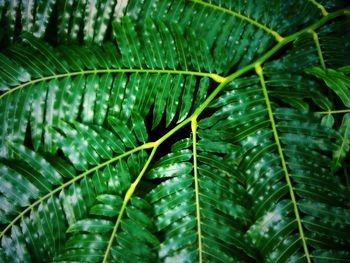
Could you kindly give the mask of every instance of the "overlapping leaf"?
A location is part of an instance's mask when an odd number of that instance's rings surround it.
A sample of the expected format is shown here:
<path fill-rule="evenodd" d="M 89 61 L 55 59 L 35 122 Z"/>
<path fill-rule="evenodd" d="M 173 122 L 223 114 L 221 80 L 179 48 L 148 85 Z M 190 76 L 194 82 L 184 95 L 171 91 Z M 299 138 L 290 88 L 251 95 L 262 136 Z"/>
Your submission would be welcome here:
<path fill-rule="evenodd" d="M 159 124 L 165 112 L 167 126 L 177 117 L 180 122 L 194 109 L 190 98 L 197 94 L 197 105 L 204 101 L 209 85 L 208 78 L 212 69 L 210 54 L 204 43 L 200 41 L 201 45 L 192 51 L 185 43 L 185 32 L 174 24 L 171 30 L 162 23 L 158 27 L 149 19 L 143 28 L 152 39 L 141 38 L 135 33 L 136 28 L 130 19 L 126 18 L 115 24 L 115 32 L 118 46 L 107 44 L 102 48 L 63 47 L 59 51 L 27 34 L 23 39 L 31 46 L 24 48 L 21 44 L 8 49 L 3 57 L 1 76 L 2 90 L 6 91 L 0 103 L 3 110 L 0 116 L 2 129 L 1 146 L 2 157 L 8 156 L 7 142 L 24 143 L 27 124 L 30 124 L 32 144 L 36 150 L 42 147 L 48 152 L 55 153 L 54 140 L 57 140 L 52 128 L 59 125 L 60 120 L 72 122 L 81 118 L 83 123 L 100 125 L 104 124 L 109 116 L 117 117 L 124 123 L 134 120 L 132 116 L 134 111 L 141 119 L 148 115 L 153 105 L 153 128 Z M 197 82 L 201 87 L 200 91 L 195 89 Z M 14 96 L 6 95 L 18 89 Z M 180 61 L 188 61 L 185 65 Z M 196 43 L 196 38 L 191 43 Z"/>
<path fill-rule="evenodd" d="M 350 217 L 348 173 L 349 129 L 349 24 L 347 4 L 336 1 L 209 1 L 199 0 L 177 1 L 92 1 L 88 0 L 46 1 L 5 1 L 0 2 L 1 43 L 0 66 L 0 139 L 0 209 L 1 231 L 0 262 L 287 262 L 348 262 L 350 246 Z"/>
<path fill-rule="evenodd" d="M 7 261 L 46 261 L 50 260 L 66 247 L 65 243 L 67 238 L 66 229 L 80 224 L 81 220 L 85 220 L 89 214 L 99 213 L 99 206 L 93 206 L 99 197 L 105 195 L 122 195 L 130 185 L 132 180 L 137 174 L 144 164 L 146 156 L 145 152 L 136 153 L 124 161 L 118 161 L 118 154 L 114 163 L 106 163 L 116 154 L 124 153 L 128 146 L 126 142 L 135 134 L 126 126 L 120 127 L 118 135 L 110 130 L 94 126 L 88 126 L 77 122 L 72 125 L 68 123 L 61 123 L 59 130 L 53 131 L 59 134 L 56 147 L 63 152 L 65 159 L 51 155 L 40 154 L 19 144 L 10 144 L 12 158 L 2 160 L 1 167 L 1 221 L 6 227 L 7 234 L 1 238 L 4 251 L 3 259 Z M 80 249 L 71 253 L 71 260 L 75 260 L 77 255 L 82 252 L 84 247 L 71 247 Z M 88 169 L 102 162 L 100 170 Z M 12 253 L 14 249 L 24 253 L 18 258 L 16 253 Z M 90 173 L 93 176 L 87 177 Z M 79 231 L 78 227 L 75 232 Z"/>

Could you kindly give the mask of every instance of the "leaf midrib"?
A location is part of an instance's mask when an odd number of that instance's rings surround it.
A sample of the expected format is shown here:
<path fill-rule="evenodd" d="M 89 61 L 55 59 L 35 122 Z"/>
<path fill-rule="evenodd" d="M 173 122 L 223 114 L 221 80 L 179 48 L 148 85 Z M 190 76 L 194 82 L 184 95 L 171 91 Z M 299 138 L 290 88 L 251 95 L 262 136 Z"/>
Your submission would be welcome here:
<path fill-rule="evenodd" d="M 195 197 L 196 213 L 197 229 L 198 241 L 198 245 L 199 263 L 203 263 L 203 245 L 202 241 L 203 237 L 202 238 L 201 215 L 200 209 L 199 192 L 199 185 L 198 174 L 197 153 L 197 128 L 198 126 L 197 121 L 197 117 L 191 119 L 192 142 L 193 146 L 193 167 L 194 175 Z"/>
<path fill-rule="evenodd" d="M 104 69 L 98 69 L 88 70 L 74 71 L 60 74 L 56 74 L 35 79 L 29 81 L 22 84 L 16 86 L 0 95 L 0 100 L 6 96 L 16 91 L 31 85 L 41 82 L 48 81 L 54 79 L 59 79 L 67 77 L 71 77 L 83 75 L 100 74 L 106 74 L 129 73 L 136 73 L 143 74 L 141 73 L 150 74 L 171 74 L 188 75 L 206 77 L 213 79 L 216 83 L 217 82 L 221 83 L 224 78 L 218 74 L 206 72 L 196 71 L 183 70 L 169 69 L 141 69 L 125 68 L 121 68 L 113 69 L 108 68 Z"/>
<path fill-rule="evenodd" d="M 64 189 L 80 179 L 93 172 L 103 167 L 135 152 L 140 151 L 140 150 L 149 148 L 146 142 L 146 144 L 140 146 L 122 154 L 115 157 L 88 170 L 84 172 L 56 188 L 40 198 L 34 202 L 25 209 L 8 224 L 0 234 L 0 239 L 21 217 L 22 219 L 23 215 L 30 211 L 36 206 L 38 205 L 51 196 Z"/>
<path fill-rule="evenodd" d="M 263 73 L 263 70 L 260 63 L 257 63 L 255 67 L 256 72 L 260 79 L 261 85 L 266 102 L 269 117 L 275 141 L 280 159 L 281 160 L 282 168 L 285 174 L 285 178 L 289 189 L 290 197 L 293 204 L 296 220 L 298 225 L 299 235 L 303 245 L 304 253 L 306 257 L 308 263 L 311 263 L 311 259 L 306 240 L 304 232 L 301 218 L 299 212 L 299 210 L 295 196 L 293 185 L 290 176 L 287 166 L 282 147 L 277 129 L 276 123 L 274 119 L 271 103 L 266 86 Z"/>
<path fill-rule="evenodd" d="M 261 23 L 260 22 L 240 13 L 227 8 L 210 3 L 200 0 L 189 0 L 191 1 L 198 4 L 202 5 L 206 7 L 226 13 L 232 16 L 236 17 L 249 23 L 261 29 L 275 37 L 276 41 L 279 42 L 283 41 L 284 38 L 276 31 L 272 29 Z"/>

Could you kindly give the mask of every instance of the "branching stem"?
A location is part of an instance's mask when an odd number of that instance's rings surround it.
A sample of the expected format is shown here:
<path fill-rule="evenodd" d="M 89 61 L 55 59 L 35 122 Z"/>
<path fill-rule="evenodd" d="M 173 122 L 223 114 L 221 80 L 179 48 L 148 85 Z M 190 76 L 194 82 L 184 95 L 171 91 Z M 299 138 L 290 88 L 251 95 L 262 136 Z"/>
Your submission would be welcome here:
<path fill-rule="evenodd" d="M 141 179 L 147 170 L 156 152 L 158 146 L 156 145 L 155 145 L 152 150 L 152 151 L 143 168 L 136 179 L 130 186 L 125 195 L 122 206 L 120 210 L 114 227 L 109 240 L 104 256 L 103 261 L 102 263 L 106 263 L 109 256 L 109 253 L 114 240 L 119 226 L 121 222 L 121 220 L 124 214 L 126 207 L 136 188 Z"/>
<path fill-rule="evenodd" d="M 210 103 L 227 84 L 233 80 L 251 70 L 256 68 L 257 65 L 261 65 L 283 47 L 303 34 L 311 30 L 315 30 L 329 21 L 344 14 L 349 14 L 349 10 L 340 10 L 329 14 L 313 24 L 289 36 L 284 38 L 280 42 L 254 62 L 226 77 L 223 77 L 216 74 L 199 72 L 174 70 L 157 70 L 135 69 L 111 69 L 91 70 L 75 72 L 50 76 L 30 81 L 20 85 L 0 95 L 0 99 L 15 91 L 35 83 L 52 79 L 88 74 L 111 73 L 158 73 L 179 74 L 183 74 L 208 77 L 221 84 L 207 97 L 207 98 L 194 113 L 168 132 L 155 142 L 146 143 L 111 159 L 92 168 L 77 176 L 56 188 L 45 195 L 30 205 L 14 218 L 4 229 L 0 234 L 0 238 L 19 220 L 28 212 L 48 198 L 59 192 L 77 181 L 94 172 L 116 161 L 141 150 L 152 149 L 152 152 L 145 166 L 142 170 L 138 178 L 127 192 L 125 205 L 123 209 L 125 209 L 126 205 L 142 176 L 146 171 L 153 157 L 154 153 L 158 146 L 180 129 L 198 117 Z M 347 112 L 348 110 L 342 111 L 333 111 L 334 113 Z M 199 3 L 199 0 L 192 0 Z"/>
<path fill-rule="evenodd" d="M 152 146 L 149 142 L 145 144 L 124 153 L 113 158 L 90 169 L 77 176 L 61 185 L 48 193 L 33 203 L 24 210 L 8 224 L 0 234 L 0 238 L 20 219 L 24 216 L 23 215 L 32 210 L 33 208 L 41 203 L 48 198 L 57 193 L 76 182 L 77 181 L 94 172 L 102 168 L 123 158 L 141 150 L 147 149 L 151 147 Z"/>

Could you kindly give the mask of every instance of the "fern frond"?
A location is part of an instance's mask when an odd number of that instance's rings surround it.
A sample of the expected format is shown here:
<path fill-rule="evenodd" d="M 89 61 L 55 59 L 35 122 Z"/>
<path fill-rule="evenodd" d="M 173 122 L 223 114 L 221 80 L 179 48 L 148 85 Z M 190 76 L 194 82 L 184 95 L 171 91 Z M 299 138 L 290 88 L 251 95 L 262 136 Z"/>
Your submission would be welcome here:
<path fill-rule="evenodd" d="M 154 262 L 159 241 L 151 232 L 153 228 L 153 224 L 151 218 L 150 206 L 144 199 L 135 196 L 130 200 L 130 204 L 126 209 L 127 216 L 116 223 L 114 221 L 116 216 L 118 216 L 123 206 L 123 200 L 120 195 L 125 193 L 129 186 L 132 176 L 127 163 L 122 161 L 115 168 L 109 175 L 109 182 L 107 188 L 102 190 L 103 194 L 96 196 L 96 200 L 90 210 L 89 215 L 85 218 L 77 221 L 68 228 L 68 238 L 64 249 L 61 254 L 56 257 L 54 261 L 69 261 L 104 262 L 117 259 L 127 263 L 136 260 L 146 262 Z M 113 178 L 117 178 L 120 182 L 110 182 Z M 107 177 L 100 181 L 108 182 Z M 116 229 L 119 223 L 121 229 Z"/>
<path fill-rule="evenodd" d="M 239 169 L 245 171 L 248 191 L 251 197 L 255 223 L 249 228 L 247 234 L 266 261 L 277 262 L 284 262 L 304 257 L 310 261 L 313 256 L 311 249 L 319 247 L 308 240 L 310 236 L 319 235 L 329 235 L 325 226 L 331 222 L 324 217 L 319 221 L 309 215 L 310 211 L 302 208 L 302 202 L 318 202 L 321 206 L 334 205 L 339 207 L 339 214 L 345 215 L 349 212 L 348 199 L 348 192 L 344 187 L 340 188 L 331 172 L 331 159 L 326 155 L 335 149 L 332 140 L 339 137 L 334 131 L 320 126 L 319 115 L 313 115 L 289 109 L 275 109 L 271 103 L 266 104 L 262 97 L 268 98 L 273 95 L 273 87 L 269 86 L 268 94 L 257 96 L 258 92 L 251 92 L 256 82 L 250 78 L 234 81 L 231 85 L 232 89 L 227 90 L 221 100 L 214 101 L 213 106 L 216 110 L 212 116 L 200 122 L 199 126 L 206 129 L 211 128 L 204 134 L 224 134 L 222 130 L 226 131 L 225 141 L 237 143 L 241 146 L 239 162 Z M 346 239 L 334 236 L 333 242 L 347 242 Z M 332 229 L 347 227 L 347 223 L 342 223 L 338 226 L 332 225 Z M 334 251 L 334 257 L 343 255 L 342 251 Z M 333 246 L 323 246 L 325 250 L 333 250 Z M 236 116 L 235 121 L 229 121 L 232 115 Z M 262 84 L 267 85 L 272 84 L 267 80 Z M 255 97 L 248 97 L 249 91 Z M 335 184 L 338 190 L 334 192 Z M 299 234 L 294 234 L 298 228 Z M 244 103 L 245 99 L 251 103 Z M 272 111 L 273 115 L 267 114 Z"/>
<path fill-rule="evenodd" d="M 122 141 L 127 141 L 129 137 L 125 137 L 120 141 L 109 131 L 100 131 L 101 135 L 106 134 L 103 145 L 100 139 L 96 139 L 94 130 L 82 124 L 75 123 L 76 130 L 67 124 L 59 126 L 67 137 L 62 137 L 57 145 L 72 163 L 77 171 L 85 170 L 79 174 L 74 173 L 66 162 L 65 173 L 56 171 L 57 163 L 52 164 L 40 156 L 20 145 L 15 145 L 11 148 L 16 162 L 9 160 L 4 160 L 2 166 L 2 173 L 10 176 L 2 176 L 2 190 L 4 204 L 12 202 L 12 210 L 2 207 L 3 221 L 8 223 L 2 234 L 13 228 L 15 224 L 21 221 L 21 232 L 25 235 L 33 235 L 35 239 L 28 239 L 21 249 L 25 251 L 37 250 L 38 253 L 44 253 L 45 257 L 49 258 L 64 248 L 62 242 L 66 238 L 64 231 L 66 224 L 73 225 L 78 221 L 88 215 L 97 195 L 101 193 L 122 194 L 131 184 L 131 176 L 136 174 L 142 167 L 146 157 L 143 151 L 134 158 L 128 157 L 127 162 L 123 161 L 113 164 L 124 156 L 132 154 L 136 150 L 127 152 L 100 164 L 92 169 L 88 169 L 88 164 L 97 164 L 97 159 L 105 159 L 110 146 L 120 151 L 120 146 L 125 147 Z M 41 242 L 36 229 L 42 229 L 41 236 L 51 236 L 56 230 L 63 234 L 58 240 L 51 240 Z M 18 179 L 16 183 L 21 182 L 19 188 L 13 184 L 13 176 Z M 69 180 L 62 185 L 62 177 L 68 174 Z M 74 139 L 80 139 L 89 143 L 73 143 Z M 11 244 L 12 240 L 4 236 L 2 241 Z M 37 242 L 44 246 L 41 250 L 35 247 Z M 12 220 L 6 219 L 14 215 L 18 215 Z M 11 260 L 15 254 L 6 256 Z M 30 167 L 25 169 L 24 162 Z M 85 177 L 92 173 L 92 178 Z M 58 211 L 53 214 L 53 208 Z M 39 221 L 32 218 L 42 218 Z M 21 193 L 16 195 L 16 191 L 20 191 Z M 23 211 L 21 207 L 27 207 Z M 50 246 L 50 250 L 44 249 Z M 111 141 L 107 141 L 108 136 Z M 57 206 L 56 208 L 47 206 Z M 122 132 L 118 135 L 123 136 Z"/>
<path fill-rule="evenodd" d="M 127 123 L 130 119 L 133 111 L 139 112 L 141 118 L 145 118 L 154 104 L 153 115 L 153 128 L 159 124 L 166 105 L 167 127 L 178 114 L 178 121 L 183 121 L 193 108 L 190 99 L 195 92 L 196 83 L 200 81 L 202 89 L 198 93 L 196 105 L 200 104 L 205 98 L 209 83 L 206 78 L 215 78 L 216 74 L 212 73 L 210 56 L 203 42 L 196 49 L 191 51 L 191 63 L 184 65 L 180 63 L 182 59 L 187 61 L 187 57 L 182 57 L 188 49 L 184 44 L 183 33 L 177 26 L 172 32 L 162 23 L 159 28 L 162 33 L 162 38 L 151 20 L 144 27 L 149 31 L 148 35 L 158 35 L 159 39 L 152 38 L 141 45 L 140 40 L 133 35 L 125 36 L 117 34 L 119 30 L 132 34 L 134 26 L 129 19 L 125 18 L 122 24 L 115 24 L 118 46 L 107 45 L 103 48 L 67 48 L 61 53 L 29 35 L 24 36 L 25 41 L 31 45 L 18 53 L 19 46 L 10 47 L 6 55 L 11 56 L 11 60 L 4 56 L 4 68 L 1 75 L 5 92 L 1 96 L 1 107 L 7 109 L 2 114 L 2 122 L 4 133 L 2 137 L 2 156 L 7 156 L 6 141 L 13 141 L 23 143 L 27 124 L 30 118 L 33 145 L 37 150 L 41 145 L 41 137 L 44 136 L 44 147 L 46 151 L 53 153 L 57 150 L 52 146 L 54 137 L 51 127 L 57 126 L 60 119 L 72 122 L 79 118 L 85 123 L 103 124 L 109 116 L 115 116 Z M 164 39 L 162 49 L 167 52 L 158 55 L 158 61 L 150 52 L 157 52 L 160 48 L 154 49 L 154 43 L 160 43 L 160 39 Z M 14 116 L 19 125 L 13 127 L 13 121 L 6 116 Z M 107 52 L 112 55 L 106 59 L 101 52 Z M 44 58 L 48 59 L 47 64 L 43 64 Z M 171 61 L 167 62 L 167 57 L 172 57 Z M 18 109 L 16 105 L 25 105 Z M 177 41 L 181 41 L 181 45 L 177 45 Z M 134 39 L 129 44 L 128 39 Z M 9 96 L 15 91 L 15 96 Z M 150 91 L 148 85 L 152 86 Z"/>
<path fill-rule="evenodd" d="M 2 10 L 3 18 L 6 22 L 4 29 L 4 34 L 0 39 L 3 41 L 8 39 L 12 43 L 21 33 L 26 32 L 30 33 L 39 38 L 43 38 L 49 35 L 52 25 L 52 21 L 58 19 L 55 25 L 59 43 L 75 43 L 80 41 L 80 35 L 82 34 L 84 43 L 102 43 L 108 35 L 108 31 L 111 27 L 111 20 L 118 19 L 122 16 L 125 5 L 122 1 L 117 1 L 113 0 L 105 1 L 77 0 L 63 0 L 58 1 L 54 0 L 39 2 L 31 0 L 27 1 L 18 1 L 6 0 L 2 2 Z M 18 18 L 19 23 L 15 23 Z"/>
<path fill-rule="evenodd" d="M 160 246 L 159 255 L 161 259 L 180 261 L 212 261 L 235 262 L 239 260 L 249 261 L 249 256 L 255 256 L 254 252 L 243 239 L 244 233 L 240 230 L 250 224 L 250 214 L 248 208 L 250 204 L 249 198 L 244 188 L 235 177 L 239 179 L 243 177 L 238 170 L 231 167 L 226 168 L 220 165 L 221 159 L 213 154 L 208 154 L 198 151 L 198 165 L 190 162 L 191 158 L 197 158 L 193 155 L 191 150 L 186 148 L 192 146 L 188 142 L 182 146 L 178 143 L 172 147 L 174 151 L 158 161 L 150 171 L 146 178 L 154 179 L 161 178 L 165 180 L 149 193 L 150 204 L 154 206 L 155 214 L 155 224 L 159 232 L 165 236 Z M 198 169 L 198 187 L 196 187 L 196 177 L 190 176 L 194 169 Z M 216 235 L 218 230 L 221 235 Z M 219 204 L 215 201 L 221 200 Z"/>

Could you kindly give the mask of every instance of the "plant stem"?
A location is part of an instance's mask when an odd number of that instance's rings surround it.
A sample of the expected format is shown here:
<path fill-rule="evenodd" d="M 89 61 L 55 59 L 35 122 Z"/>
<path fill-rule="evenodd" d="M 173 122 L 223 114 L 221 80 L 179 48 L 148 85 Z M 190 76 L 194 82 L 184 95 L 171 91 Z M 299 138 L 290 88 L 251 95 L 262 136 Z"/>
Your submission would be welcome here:
<path fill-rule="evenodd" d="M 45 195 L 30 205 L 11 221 L 0 234 L 0 238 L 21 218 L 22 218 L 24 214 L 28 212 L 32 209 L 37 205 L 38 205 L 46 199 L 53 195 L 69 186 L 75 182 L 99 169 L 125 157 L 141 150 L 150 148 L 152 146 L 149 142 L 145 144 L 140 146 L 124 153 L 113 158 L 90 169 L 77 176 L 56 188 Z"/>
<path fill-rule="evenodd" d="M 117 219 L 110 238 L 108 244 L 107 248 L 104 255 L 103 262 L 101 263 L 106 263 L 109 255 L 109 253 L 119 226 L 125 210 L 127 205 L 135 190 L 143 175 L 144 175 L 154 156 L 158 146 L 154 146 L 152 151 L 143 168 L 136 179 L 130 186 L 125 195 L 123 203 L 118 215 Z"/>
<path fill-rule="evenodd" d="M 197 153 L 197 144 L 197 126 L 198 128 L 197 120 L 196 118 L 192 118 L 191 123 L 192 136 L 193 152 L 193 165 L 194 173 L 195 193 L 196 213 L 197 224 L 198 240 L 199 263 L 203 263 L 203 249 L 202 241 L 201 220 L 200 208 L 199 199 L 199 189 L 198 174 Z"/>
<path fill-rule="evenodd" d="M 326 16 L 330 13 L 328 13 L 323 5 L 319 3 L 315 0 L 308 0 L 318 8 L 321 10 L 323 16 Z"/>
<path fill-rule="evenodd" d="M 293 204 L 295 216 L 297 221 L 300 237 L 302 241 L 303 246 L 305 255 L 308 263 L 311 263 L 311 260 L 307 245 L 299 212 L 292 183 L 284 155 L 279 137 L 276 125 L 274 118 L 270 100 L 264 79 L 263 70 L 260 64 L 257 64 L 255 69 L 257 74 L 259 77 L 264 96 L 266 103 L 267 109 L 273 132 L 274 137 L 277 147 L 281 162 L 282 166 L 289 189 L 291 199 Z"/>
<path fill-rule="evenodd" d="M 326 69 L 326 67 L 324 59 L 321 48 L 319 41 L 318 35 L 314 30 L 310 30 L 311 35 L 312 34 L 316 47 L 320 61 L 320 63 L 323 69 Z"/>
<path fill-rule="evenodd" d="M 28 81 L 28 82 L 21 84 L 13 88 L 8 90 L 0 95 L 0 99 L 16 91 L 31 85 L 39 82 L 68 77 L 72 77 L 81 75 L 102 74 L 106 74 L 111 73 L 109 74 L 122 73 L 138 73 L 143 74 L 141 73 L 150 74 L 172 74 L 189 75 L 205 77 L 208 77 L 219 83 L 223 81 L 223 77 L 217 74 L 213 73 L 201 72 L 182 70 L 176 70 L 154 69 L 124 69 L 120 68 L 116 69 L 112 69 L 107 68 L 107 69 L 82 70 L 81 71 L 65 73 L 61 74 L 57 74 L 36 79 Z"/>
<path fill-rule="evenodd" d="M 314 30 L 320 27 L 329 21 L 337 17 L 347 14 L 350 11 L 346 9 L 343 9 L 329 14 L 313 24 L 301 30 L 286 37 L 282 41 L 277 44 L 262 56 L 254 62 L 248 65 L 226 77 L 223 80 L 220 84 L 209 96 L 203 103 L 194 113 L 191 117 L 198 117 L 201 113 L 210 103 L 223 88 L 231 81 L 251 70 L 254 69 L 257 64 L 262 64 L 266 61 L 278 51 L 283 47 L 289 43 L 295 40 L 301 35 L 311 30 Z"/>
<path fill-rule="evenodd" d="M 234 11 L 223 7 L 221 6 L 215 5 L 212 3 L 205 2 L 200 0 L 191 0 L 191 1 L 213 9 L 216 10 L 226 13 L 232 16 L 236 17 L 249 23 L 261 29 L 275 37 L 276 41 L 280 42 L 284 39 L 283 38 L 279 33 L 275 31 L 253 19 L 240 13 Z"/>
<path fill-rule="evenodd" d="M 345 109 L 341 110 L 332 110 L 319 112 L 317 113 L 323 114 L 327 114 L 329 115 L 334 114 L 345 113 L 349 113 L 350 111 L 350 109 Z"/>

